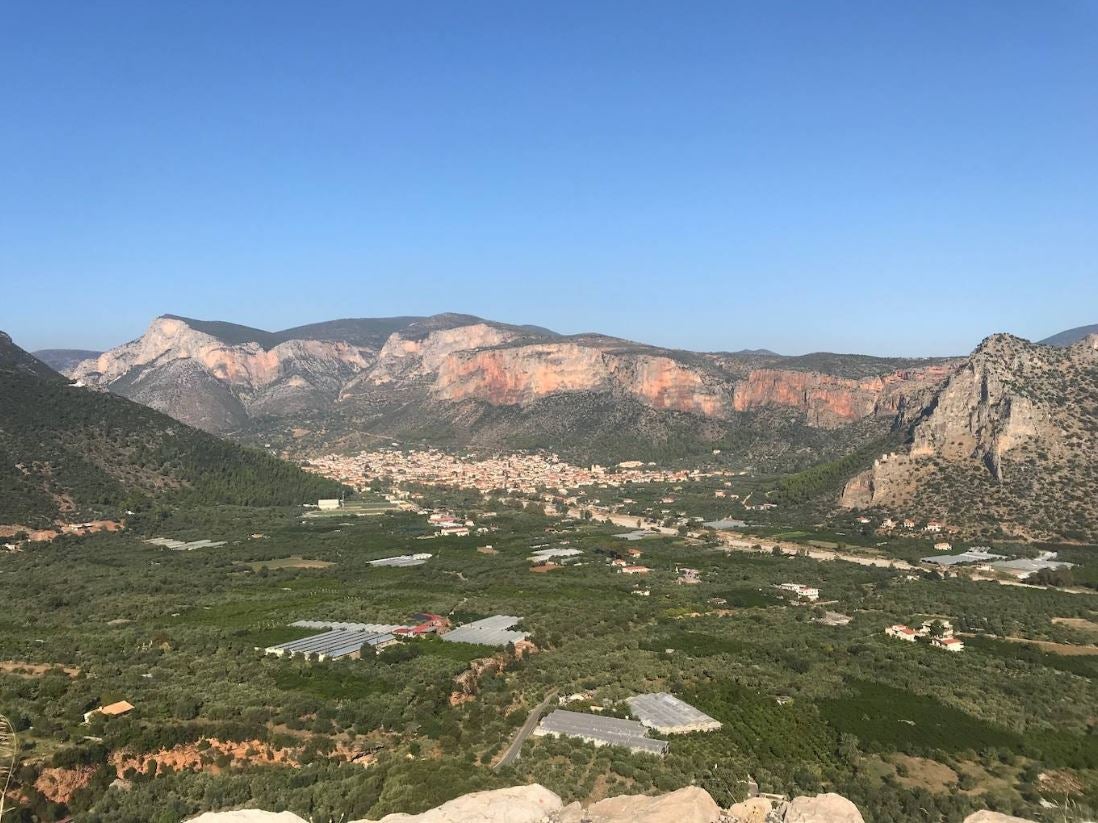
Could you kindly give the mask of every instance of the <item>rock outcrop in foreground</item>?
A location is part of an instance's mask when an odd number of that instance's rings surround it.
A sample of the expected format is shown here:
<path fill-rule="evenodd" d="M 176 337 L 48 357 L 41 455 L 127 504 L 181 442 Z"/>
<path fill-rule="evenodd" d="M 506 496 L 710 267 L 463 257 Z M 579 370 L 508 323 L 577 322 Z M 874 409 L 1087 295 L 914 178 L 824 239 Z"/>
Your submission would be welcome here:
<path fill-rule="evenodd" d="M 558 796 L 541 786 L 535 785 L 468 794 L 419 815 L 394 814 L 383 817 L 378 823 L 865 823 L 862 815 L 852 802 L 838 794 L 830 793 L 795 798 L 788 802 L 777 802 L 762 798 L 752 798 L 723 811 L 705 790 L 697 787 L 687 787 L 661 796 L 625 795 L 606 799 L 584 807 L 577 803 L 564 805 Z M 1034 823 L 1023 819 L 983 810 L 968 817 L 964 823 Z M 352 823 L 375 823 L 369 820 Z"/>
<path fill-rule="evenodd" d="M 687 787 L 661 796 L 623 795 L 599 801 L 585 808 L 576 802 L 565 806 L 559 796 L 542 786 L 536 784 L 467 794 L 420 814 L 391 813 L 376 823 L 864 823 L 862 815 L 851 801 L 837 794 L 829 793 L 777 803 L 763 798 L 753 798 L 723 811 L 705 790 L 697 787 Z M 252 811 L 204 814 L 189 823 L 306 823 L 294 815 Z M 969 816 L 964 823 L 1033 823 L 1022 819 L 985 811 Z M 375 823 L 371 821 L 351 821 L 355 823 Z"/>

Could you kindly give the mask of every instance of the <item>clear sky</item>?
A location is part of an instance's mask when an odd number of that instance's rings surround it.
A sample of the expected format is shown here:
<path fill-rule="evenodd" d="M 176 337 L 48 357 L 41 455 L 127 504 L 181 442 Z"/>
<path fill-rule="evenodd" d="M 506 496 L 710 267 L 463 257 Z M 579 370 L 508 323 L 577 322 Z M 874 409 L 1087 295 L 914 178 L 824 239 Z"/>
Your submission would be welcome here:
<path fill-rule="evenodd" d="M 708 350 L 766 347 L 785 353 L 825 350 L 891 354 L 959 354 L 999 329 L 1034 338 L 1098 320 L 1098 3 L 1088 0 L 957 2 L 701 2 L 477 2 L 473 0 L 117 2 L 8 0 L 0 4 L 0 324 L 24 347 L 107 347 L 137 336 L 156 314 L 173 313 L 276 329 L 331 318 L 458 311 L 574 332 L 593 330 L 658 344 Z"/>

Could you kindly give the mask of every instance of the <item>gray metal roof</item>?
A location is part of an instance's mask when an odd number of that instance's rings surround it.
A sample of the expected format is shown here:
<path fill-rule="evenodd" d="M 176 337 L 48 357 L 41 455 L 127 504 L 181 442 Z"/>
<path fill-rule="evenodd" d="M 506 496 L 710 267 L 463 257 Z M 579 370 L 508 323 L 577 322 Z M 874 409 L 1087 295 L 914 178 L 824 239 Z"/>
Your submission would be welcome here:
<path fill-rule="evenodd" d="M 188 542 L 167 538 L 160 537 L 146 540 L 145 542 L 151 544 L 179 551 L 187 551 L 202 548 L 209 548 L 218 547 L 224 545 L 226 541 L 214 541 L 207 539 L 202 539 Z"/>
<path fill-rule="evenodd" d="M 492 646 L 503 646 L 527 638 L 527 632 L 510 630 L 512 626 L 520 621 L 520 617 L 497 615 L 465 624 L 442 635 L 442 639 L 451 642 L 461 642 Z"/>
<path fill-rule="evenodd" d="M 639 695 L 629 698 L 627 702 L 633 715 L 644 725 L 661 731 L 674 729 L 693 730 L 689 727 L 709 726 L 715 729 L 721 727 L 718 721 L 685 702 L 668 693 L 651 693 Z"/>
<path fill-rule="evenodd" d="M 992 567 L 999 570 L 1015 573 L 1019 572 L 1029 574 L 1046 569 L 1072 568 L 1074 564 L 1068 562 L 1043 559 L 1035 559 L 1024 558 L 993 563 Z"/>
<path fill-rule="evenodd" d="M 571 548 L 551 548 L 531 552 L 530 559 L 544 560 L 554 557 L 566 557 L 577 556 L 583 554 L 582 550 Z"/>
<path fill-rule="evenodd" d="M 648 738 L 645 726 L 637 721 L 569 711 L 558 709 L 546 716 L 539 725 L 542 732 L 577 737 L 664 755 L 668 748 L 668 741 Z"/>
<path fill-rule="evenodd" d="M 393 624 L 381 624 L 346 622 L 307 620 L 299 620 L 289 624 L 295 627 L 323 629 L 337 629 L 359 631 L 374 633 L 391 633 L 400 628 L 412 628 L 408 626 Z"/>
<path fill-rule="evenodd" d="M 272 653 L 280 652 L 289 655 L 301 654 L 306 655 L 316 654 L 332 658 L 345 656 L 360 651 L 364 644 L 375 646 L 396 639 L 391 633 L 383 633 L 337 629 L 302 639 L 269 647 L 265 650 Z"/>
<path fill-rule="evenodd" d="M 952 555 L 930 556 L 921 558 L 922 562 L 943 566 L 947 566 L 978 563 L 982 563 L 999 560 L 1005 560 L 1005 556 L 992 553 L 983 549 L 974 549 Z"/>
<path fill-rule="evenodd" d="M 369 561 L 369 565 L 377 567 L 407 567 L 423 565 L 431 556 L 430 554 L 417 554 L 413 555 L 408 555 L 398 556 Z"/>
<path fill-rule="evenodd" d="M 705 522 L 702 525 L 719 530 L 724 529 L 736 529 L 745 528 L 747 525 L 745 521 L 737 519 L 727 518 L 723 519 Z"/>

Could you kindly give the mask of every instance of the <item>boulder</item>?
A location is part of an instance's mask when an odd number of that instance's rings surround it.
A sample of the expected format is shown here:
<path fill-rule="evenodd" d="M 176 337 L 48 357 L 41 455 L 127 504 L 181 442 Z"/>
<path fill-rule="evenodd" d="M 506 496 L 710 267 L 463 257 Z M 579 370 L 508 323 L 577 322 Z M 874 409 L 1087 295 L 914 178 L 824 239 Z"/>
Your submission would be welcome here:
<path fill-rule="evenodd" d="M 996 812 L 984 810 L 973 814 L 965 818 L 964 823 L 1034 823 L 1034 821 L 1014 816 L 1011 816 Z"/>
<path fill-rule="evenodd" d="M 538 784 L 478 792 L 461 796 L 421 814 L 394 813 L 384 816 L 379 823 L 543 823 L 551 813 L 559 811 L 563 805 L 559 796 Z"/>
<path fill-rule="evenodd" d="M 225 812 L 210 812 L 191 819 L 185 823 L 307 823 L 304 819 L 290 812 L 270 812 L 259 810 L 237 810 Z"/>
<path fill-rule="evenodd" d="M 598 801 L 584 810 L 577 804 L 570 804 L 558 818 L 559 823 L 663 823 L 670 821 L 676 823 L 716 823 L 722 819 L 722 810 L 706 791 L 697 787 L 686 787 L 670 793 L 655 797 L 639 795 L 623 795 Z"/>
<path fill-rule="evenodd" d="M 840 795 L 833 793 L 827 793 L 809 797 L 799 797 L 792 800 L 788 805 L 783 819 L 784 823 L 865 823 L 862 815 L 853 803 Z"/>
<path fill-rule="evenodd" d="M 729 815 L 735 823 L 765 823 L 774 806 L 772 801 L 762 797 L 754 797 L 732 805 L 728 811 Z"/>

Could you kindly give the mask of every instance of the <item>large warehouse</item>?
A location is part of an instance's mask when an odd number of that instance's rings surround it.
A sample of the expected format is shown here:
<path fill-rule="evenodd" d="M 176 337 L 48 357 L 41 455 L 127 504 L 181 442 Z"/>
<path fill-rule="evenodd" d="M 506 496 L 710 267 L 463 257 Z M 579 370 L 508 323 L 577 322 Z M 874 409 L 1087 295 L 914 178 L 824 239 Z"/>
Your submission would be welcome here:
<path fill-rule="evenodd" d="M 645 726 L 636 721 L 556 709 L 543 719 L 533 734 L 540 736 L 546 735 L 575 737 L 599 746 L 606 745 L 622 746 L 632 751 L 662 756 L 668 751 L 668 741 L 648 738 Z"/>
<path fill-rule="evenodd" d="M 500 647 L 523 640 L 527 637 L 527 633 L 510 629 L 513 625 L 519 622 L 522 618 L 506 615 L 497 615 L 465 624 L 446 633 L 441 636 L 443 640 Z"/>
<path fill-rule="evenodd" d="M 721 723 L 687 703 L 667 693 L 651 693 L 630 697 L 627 702 L 633 715 L 645 726 L 663 734 L 678 734 L 696 732 L 714 731 L 721 728 Z"/>
<path fill-rule="evenodd" d="M 344 657 L 359 657 L 364 644 L 379 650 L 399 642 L 392 633 L 341 629 L 335 629 L 326 632 L 286 643 L 274 645 L 266 648 L 265 653 L 281 656 L 292 656 L 296 655 L 309 656 L 315 654 L 320 661 Z"/>

